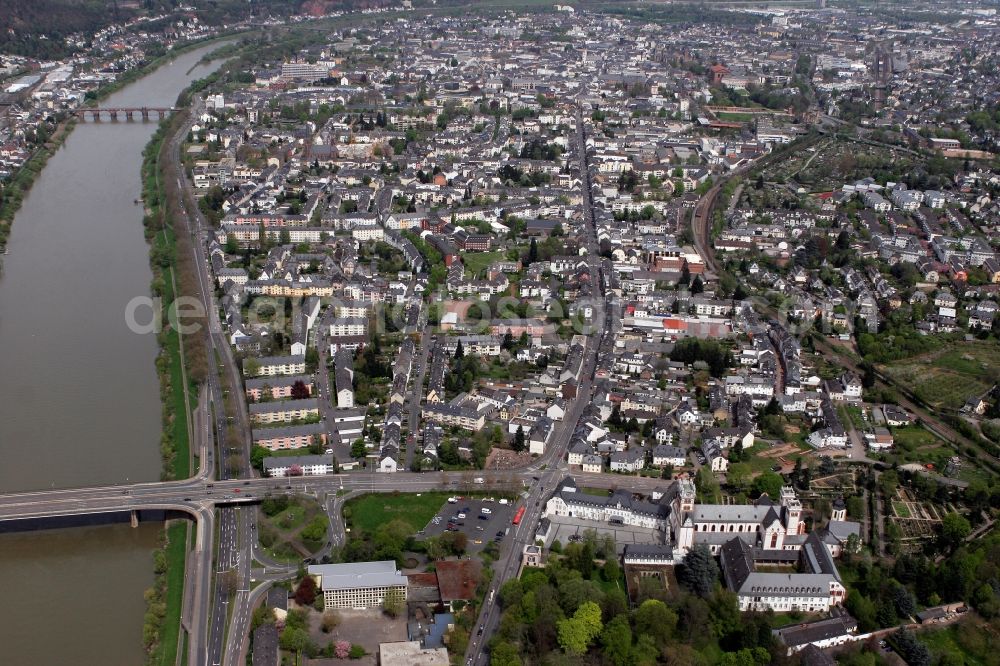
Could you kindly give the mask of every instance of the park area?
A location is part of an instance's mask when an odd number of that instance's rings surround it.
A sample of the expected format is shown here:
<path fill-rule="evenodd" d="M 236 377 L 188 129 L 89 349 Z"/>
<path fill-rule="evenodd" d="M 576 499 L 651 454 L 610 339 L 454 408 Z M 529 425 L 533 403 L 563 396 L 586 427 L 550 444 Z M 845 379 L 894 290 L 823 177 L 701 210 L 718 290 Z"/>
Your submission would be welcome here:
<path fill-rule="evenodd" d="M 422 530 L 447 501 L 450 494 L 445 492 L 427 492 L 414 494 L 369 494 L 347 502 L 344 508 L 344 516 L 346 524 L 352 531 L 359 530 L 368 534 L 374 533 L 380 526 L 398 519 L 409 525 L 412 534 Z"/>
<path fill-rule="evenodd" d="M 912 392 L 915 396 L 928 405 L 937 409 L 959 410 L 969 397 L 983 394 L 1000 379 L 1000 348 L 995 343 L 975 341 L 971 342 L 956 342 L 922 355 L 891 363 L 881 368 L 886 374 Z"/>
<path fill-rule="evenodd" d="M 328 530 L 328 520 L 319 503 L 313 498 L 302 495 L 266 497 L 261 503 L 260 540 L 261 544 L 273 559 L 285 562 L 298 562 L 315 554 L 326 542 Z"/>

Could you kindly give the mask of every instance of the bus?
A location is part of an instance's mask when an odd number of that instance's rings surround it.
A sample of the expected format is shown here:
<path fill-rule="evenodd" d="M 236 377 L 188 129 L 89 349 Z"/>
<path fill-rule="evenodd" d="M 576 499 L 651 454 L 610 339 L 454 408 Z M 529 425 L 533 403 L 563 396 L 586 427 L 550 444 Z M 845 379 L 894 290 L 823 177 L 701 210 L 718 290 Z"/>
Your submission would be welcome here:
<path fill-rule="evenodd" d="M 525 512 L 525 508 L 523 505 L 515 514 L 512 520 L 512 525 L 519 525 L 522 519 Z"/>

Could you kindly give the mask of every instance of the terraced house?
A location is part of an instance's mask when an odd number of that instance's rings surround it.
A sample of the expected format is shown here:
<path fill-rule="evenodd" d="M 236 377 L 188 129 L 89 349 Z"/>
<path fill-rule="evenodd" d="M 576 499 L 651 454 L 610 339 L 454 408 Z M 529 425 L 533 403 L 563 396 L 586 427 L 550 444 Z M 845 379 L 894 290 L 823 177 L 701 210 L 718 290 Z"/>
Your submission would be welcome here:
<path fill-rule="evenodd" d="M 275 402 L 255 403 L 248 405 L 250 414 L 252 420 L 258 423 L 272 423 L 287 422 L 314 417 L 318 417 L 319 412 L 318 401 L 313 398 L 308 399 Z"/>

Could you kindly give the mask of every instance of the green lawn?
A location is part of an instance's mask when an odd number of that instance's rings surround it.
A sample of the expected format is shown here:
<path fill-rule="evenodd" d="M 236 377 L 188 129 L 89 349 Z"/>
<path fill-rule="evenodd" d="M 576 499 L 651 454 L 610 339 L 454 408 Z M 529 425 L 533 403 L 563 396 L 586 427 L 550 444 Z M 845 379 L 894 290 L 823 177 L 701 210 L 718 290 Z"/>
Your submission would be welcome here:
<path fill-rule="evenodd" d="M 291 449 L 284 449 L 268 452 L 267 457 L 293 457 L 297 456 L 308 455 L 309 451 L 308 447 L 301 447 L 303 448 Z"/>
<path fill-rule="evenodd" d="M 996 663 L 987 659 L 992 656 L 997 648 L 997 640 L 986 625 L 980 626 L 970 618 L 945 628 L 919 632 L 917 636 L 930 650 L 936 664 L 947 654 L 954 659 L 947 663 L 958 663 L 973 664 Z"/>
<path fill-rule="evenodd" d="M 426 492 L 418 494 L 370 494 L 350 501 L 345 504 L 345 516 L 349 516 L 351 528 L 371 534 L 382 524 L 395 520 L 402 520 L 411 526 L 414 532 L 422 530 L 446 502 L 450 494 L 445 492 Z"/>
<path fill-rule="evenodd" d="M 288 498 L 283 496 L 266 498 L 262 505 L 259 538 L 266 551 L 276 560 L 287 562 L 300 562 L 305 554 L 314 553 L 320 548 L 325 540 L 329 528 L 327 519 L 320 504 L 312 497 L 298 495 Z M 318 531 L 310 535 L 310 527 L 314 522 Z M 278 512 L 270 516 L 264 510 Z M 313 539 L 307 538 L 307 535 L 318 537 Z M 282 502 L 287 502 L 287 506 L 281 507 Z M 271 509 L 270 504 L 278 504 Z"/>
<path fill-rule="evenodd" d="M 180 620 L 183 598 L 187 545 L 187 532 L 188 524 L 184 521 L 173 521 L 167 529 L 168 541 L 166 548 L 167 570 L 166 614 L 162 627 L 158 650 L 159 654 L 156 662 L 162 666 L 173 666 L 176 661 L 180 628 Z"/>
<path fill-rule="evenodd" d="M 892 504 L 895 513 L 898 517 L 903 518 L 910 518 L 911 514 L 906 504 L 901 502 L 893 501 Z"/>
<path fill-rule="evenodd" d="M 190 477 L 190 447 L 187 423 L 187 411 L 184 399 L 184 389 L 179 335 L 173 327 L 166 327 L 164 332 L 162 345 L 166 355 L 170 384 L 169 400 L 174 411 L 174 418 L 170 428 L 175 451 L 171 469 L 174 479 L 184 479 Z M 169 307 L 175 297 L 173 284 L 171 279 L 173 268 L 163 271 L 163 302 Z M 153 242 L 154 246 L 161 249 L 168 248 L 170 252 L 174 251 L 173 232 L 167 228 L 163 233 L 156 236 Z"/>
<path fill-rule="evenodd" d="M 894 441 L 896 447 L 906 451 L 912 451 L 916 449 L 936 445 L 939 441 L 936 436 L 919 425 L 913 425 L 900 428 L 891 429 Z"/>
<path fill-rule="evenodd" d="M 791 612 L 787 613 L 775 613 L 770 622 L 772 628 L 778 628 L 808 622 L 815 620 L 820 619 L 821 615 L 799 612 Z"/>
<path fill-rule="evenodd" d="M 605 497 L 609 496 L 608 489 L 603 488 L 585 487 L 579 487 L 578 490 L 583 493 L 590 495 Z"/>
<path fill-rule="evenodd" d="M 754 114 L 748 113 L 726 112 L 719 112 L 717 115 L 720 121 L 729 122 L 750 122 L 755 118 Z"/>
<path fill-rule="evenodd" d="M 302 525 L 306 519 L 306 507 L 299 505 L 294 505 L 289 507 L 274 518 L 274 521 L 280 528 L 289 530 Z"/>
<path fill-rule="evenodd" d="M 468 273 L 474 275 L 478 275 L 494 262 L 505 259 L 506 255 L 505 252 L 499 251 L 493 252 L 466 252 L 462 254 L 462 260 Z"/>

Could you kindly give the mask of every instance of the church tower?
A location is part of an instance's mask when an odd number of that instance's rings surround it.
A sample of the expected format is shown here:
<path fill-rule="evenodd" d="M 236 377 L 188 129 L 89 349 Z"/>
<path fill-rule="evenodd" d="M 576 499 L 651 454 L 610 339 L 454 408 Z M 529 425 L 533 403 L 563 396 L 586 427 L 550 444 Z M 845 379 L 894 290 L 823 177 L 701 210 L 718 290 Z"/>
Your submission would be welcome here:
<path fill-rule="evenodd" d="M 784 486 L 781 490 L 781 505 L 784 509 L 786 534 L 792 535 L 804 533 L 804 525 L 801 521 L 802 507 L 800 502 L 797 497 L 793 487 L 789 486 Z"/>

